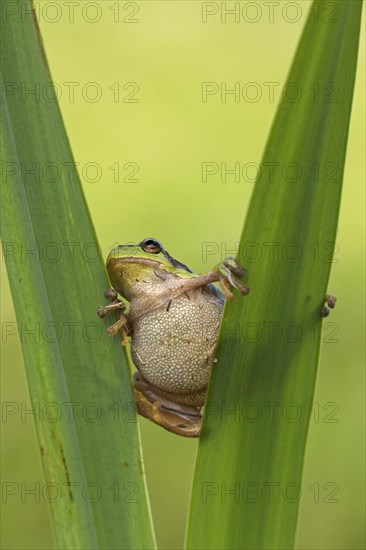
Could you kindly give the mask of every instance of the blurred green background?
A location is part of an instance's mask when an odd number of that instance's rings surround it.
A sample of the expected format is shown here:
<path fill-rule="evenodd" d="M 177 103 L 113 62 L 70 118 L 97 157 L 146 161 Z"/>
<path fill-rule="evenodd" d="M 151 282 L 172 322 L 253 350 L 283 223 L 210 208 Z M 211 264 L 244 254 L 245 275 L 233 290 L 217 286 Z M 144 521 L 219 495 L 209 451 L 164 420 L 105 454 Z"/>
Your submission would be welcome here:
<path fill-rule="evenodd" d="M 105 257 L 113 243 L 136 242 L 150 235 L 161 240 L 171 254 L 196 270 L 205 269 L 233 250 L 239 237 L 253 185 L 253 173 L 247 163 L 259 163 L 282 88 L 309 8 L 309 2 L 240 2 L 240 20 L 231 15 L 222 23 L 219 3 L 211 2 L 207 9 L 218 12 L 202 20 L 202 2 L 176 1 L 111 2 L 107 1 L 77 3 L 35 2 L 46 50 L 66 126 L 102 251 Z M 337 243 L 339 247 L 333 267 L 329 289 L 339 299 L 336 309 L 325 328 L 314 410 L 308 441 L 297 543 L 298 549 L 364 549 L 364 305 L 364 124 L 365 46 L 362 34 Z M 176 437 L 140 419 L 144 459 L 159 548 L 181 549 L 197 442 Z M 7 549 L 54 548 L 46 504 L 29 495 L 23 503 L 18 493 L 2 504 L 2 547 Z M 43 481 L 31 414 L 22 422 L 19 414 L 2 421 L 2 479 L 31 487 Z M 18 336 L 2 337 L 2 401 L 30 404 Z M 203 162 L 224 163 L 230 170 L 237 161 L 248 175 L 237 182 L 232 174 L 222 183 L 219 174 L 209 176 L 204 184 L 201 175 Z M 202 82 L 214 82 L 231 90 L 237 81 L 244 93 L 237 103 L 231 94 L 222 102 L 219 92 L 202 101 Z M 3 259 L 1 315 L 3 324 L 15 320 Z M 202 252 L 207 242 L 218 244 L 218 252 L 206 258 Z M 269 95 L 269 83 L 274 83 L 274 98 Z M 326 421 L 334 409 L 336 422 Z M 333 326 L 338 330 L 328 342 Z M 331 495 L 332 487 L 338 487 L 337 494 Z M 227 2 L 227 8 L 234 8 L 234 2 Z M 338 502 L 327 502 L 330 496 Z"/>

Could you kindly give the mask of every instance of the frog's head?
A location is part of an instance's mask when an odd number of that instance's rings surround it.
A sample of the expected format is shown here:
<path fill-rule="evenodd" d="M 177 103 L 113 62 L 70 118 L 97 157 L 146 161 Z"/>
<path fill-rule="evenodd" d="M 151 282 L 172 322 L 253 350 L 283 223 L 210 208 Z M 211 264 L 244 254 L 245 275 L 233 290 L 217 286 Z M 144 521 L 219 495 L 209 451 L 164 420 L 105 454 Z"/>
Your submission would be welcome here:
<path fill-rule="evenodd" d="M 182 263 L 174 259 L 164 248 L 160 242 L 153 238 L 146 238 L 138 244 L 129 244 L 119 245 L 111 250 L 106 262 L 109 277 L 112 284 L 119 294 L 130 300 L 133 289 L 141 280 L 157 284 L 159 283 L 159 271 L 164 271 L 178 274 L 191 273 L 190 269 Z"/>

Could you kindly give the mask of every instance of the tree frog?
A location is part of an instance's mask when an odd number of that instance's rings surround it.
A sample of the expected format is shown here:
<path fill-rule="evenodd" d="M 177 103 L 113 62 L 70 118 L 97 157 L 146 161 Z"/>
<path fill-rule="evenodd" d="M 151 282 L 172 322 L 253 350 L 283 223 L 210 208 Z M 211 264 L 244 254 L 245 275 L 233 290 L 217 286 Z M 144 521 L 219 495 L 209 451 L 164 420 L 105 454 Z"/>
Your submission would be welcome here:
<path fill-rule="evenodd" d="M 118 320 L 107 329 L 111 336 L 119 332 L 123 335 L 122 344 L 126 344 L 131 336 L 131 357 L 138 371 L 134 374 L 134 392 L 137 409 L 140 414 L 173 433 L 188 437 L 199 437 L 201 429 L 201 409 L 204 403 L 212 366 L 215 360 L 215 350 L 225 299 L 233 300 L 232 286 L 243 295 L 248 294 L 249 289 L 238 280 L 244 276 L 245 270 L 231 257 L 215 266 L 212 270 L 199 274 L 193 272 L 185 265 L 171 256 L 155 238 L 148 238 L 137 244 L 119 245 L 111 250 L 106 263 L 109 278 L 113 288 L 106 291 L 105 295 L 112 303 L 98 309 L 98 316 L 103 317 L 113 310 L 118 313 Z M 117 293 L 130 303 L 127 315 L 125 304 L 117 298 Z M 219 282 L 222 292 L 211 283 Z"/>

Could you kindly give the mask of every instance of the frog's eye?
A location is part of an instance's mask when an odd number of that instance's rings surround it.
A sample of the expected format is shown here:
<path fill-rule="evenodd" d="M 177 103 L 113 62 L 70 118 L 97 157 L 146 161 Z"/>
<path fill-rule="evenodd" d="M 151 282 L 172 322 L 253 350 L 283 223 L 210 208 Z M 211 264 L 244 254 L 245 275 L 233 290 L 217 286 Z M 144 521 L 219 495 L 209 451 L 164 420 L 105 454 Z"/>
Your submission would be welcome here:
<path fill-rule="evenodd" d="M 140 243 L 141 248 L 147 253 L 156 254 L 160 253 L 162 250 L 162 246 L 157 240 L 153 239 L 146 239 Z"/>

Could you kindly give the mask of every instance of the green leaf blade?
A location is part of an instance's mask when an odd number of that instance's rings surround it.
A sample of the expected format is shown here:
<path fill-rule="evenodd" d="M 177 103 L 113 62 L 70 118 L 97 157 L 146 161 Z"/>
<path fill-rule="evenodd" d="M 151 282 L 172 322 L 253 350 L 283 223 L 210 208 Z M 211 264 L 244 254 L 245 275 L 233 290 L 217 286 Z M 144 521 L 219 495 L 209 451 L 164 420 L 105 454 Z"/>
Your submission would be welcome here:
<path fill-rule="evenodd" d="M 103 292 L 108 285 L 93 227 L 91 223 L 51 83 L 35 22 L 31 14 L 31 2 L 18 2 L 16 13 L 2 20 L 2 131 L 1 147 L 3 175 L 1 189 L 2 211 L 2 241 L 17 317 L 31 398 L 36 413 L 36 427 L 46 482 L 42 489 L 42 497 L 49 502 L 57 548 L 153 548 L 155 544 L 145 483 L 129 370 L 119 342 L 106 334 L 107 321 L 103 323 L 96 315 L 97 308 L 104 302 Z"/>
<path fill-rule="evenodd" d="M 225 310 L 216 366 L 212 378 L 206 408 L 205 425 L 199 448 L 193 487 L 187 542 L 187 548 L 293 548 L 299 504 L 301 497 L 301 479 L 306 441 L 315 384 L 322 326 L 320 312 L 327 287 L 335 242 L 356 66 L 362 2 L 336 2 L 338 21 L 326 23 L 324 3 L 313 3 L 319 10 L 319 22 L 310 14 L 287 81 L 288 96 L 280 103 L 263 158 L 261 175 L 256 183 L 239 248 L 238 260 L 248 269 L 249 296 L 244 301 L 238 296 Z"/>

